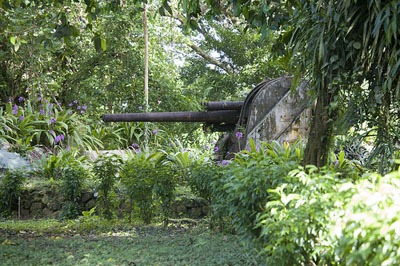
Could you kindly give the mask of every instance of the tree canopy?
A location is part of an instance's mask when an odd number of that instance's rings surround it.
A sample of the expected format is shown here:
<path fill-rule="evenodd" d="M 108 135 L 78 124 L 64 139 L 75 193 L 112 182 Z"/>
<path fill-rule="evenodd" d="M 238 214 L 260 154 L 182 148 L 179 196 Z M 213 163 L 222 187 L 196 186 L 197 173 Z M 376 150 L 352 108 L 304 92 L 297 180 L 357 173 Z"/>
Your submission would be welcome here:
<path fill-rule="evenodd" d="M 177 3 L 166 0 L 150 2 L 152 33 L 151 44 L 150 87 L 154 88 L 153 106 L 157 102 L 172 103 L 185 102 L 196 109 L 196 99 L 217 99 L 224 95 L 231 99 L 238 99 L 254 84 L 266 77 L 285 73 L 294 75 L 297 82 L 302 78 L 310 81 L 313 96 L 316 101 L 315 110 L 304 162 L 322 166 L 327 159 L 334 135 L 346 133 L 352 126 L 361 137 L 372 136 L 375 140 L 373 154 L 381 156 L 383 161 L 393 155 L 399 136 L 398 128 L 399 70 L 399 17 L 400 1 L 362 0 L 338 0 L 326 2 L 321 0 L 253 1 L 210 1 L 190 0 Z M 111 1 L 87 0 L 83 1 L 1 1 L 1 30 L 0 39 L 1 59 L 0 96 L 4 103 L 8 98 L 23 95 L 26 87 L 32 86 L 41 93 L 45 92 L 62 101 L 69 102 L 77 92 L 99 109 L 119 108 L 123 111 L 132 110 L 143 104 L 141 73 L 143 69 L 142 49 L 143 43 L 140 16 L 142 9 L 141 1 Z M 176 65 L 179 53 L 184 54 L 187 59 L 182 67 Z M 168 109 L 176 108 L 176 104 L 169 104 Z M 165 100 L 170 97 L 183 100 Z"/>

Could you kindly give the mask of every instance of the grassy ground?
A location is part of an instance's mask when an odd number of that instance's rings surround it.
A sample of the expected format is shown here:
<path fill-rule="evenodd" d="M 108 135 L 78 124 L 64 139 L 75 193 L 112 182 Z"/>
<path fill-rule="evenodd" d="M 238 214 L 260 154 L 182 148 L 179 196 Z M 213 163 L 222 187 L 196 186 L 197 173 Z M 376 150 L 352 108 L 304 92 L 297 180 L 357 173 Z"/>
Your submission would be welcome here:
<path fill-rule="evenodd" d="M 0 222 L 0 265 L 7 265 L 154 265 L 259 265 L 258 259 L 248 253 L 235 236 L 213 232 L 202 226 L 192 227 L 177 225 L 166 228 L 159 226 L 132 226 L 115 221 L 111 223 L 103 221 L 77 221 L 61 222 L 54 220 L 42 220 L 40 221 L 6 221 Z"/>

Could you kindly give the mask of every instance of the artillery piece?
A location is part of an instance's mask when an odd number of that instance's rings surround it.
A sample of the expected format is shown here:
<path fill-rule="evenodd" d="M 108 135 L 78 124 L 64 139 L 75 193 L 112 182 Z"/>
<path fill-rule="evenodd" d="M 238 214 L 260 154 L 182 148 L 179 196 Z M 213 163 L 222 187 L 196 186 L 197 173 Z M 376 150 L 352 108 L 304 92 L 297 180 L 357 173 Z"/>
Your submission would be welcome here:
<path fill-rule="evenodd" d="M 269 79 L 265 80 L 256 86 L 248 95 L 244 101 L 232 102 L 203 102 L 206 112 L 169 112 L 147 113 L 103 114 L 102 118 L 104 122 L 137 122 L 141 121 L 148 122 L 202 122 L 213 127 L 214 130 L 225 131 L 229 131 L 218 141 L 219 151 L 218 157 L 222 159 L 242 149 L 247 149 L 251 138 L 257 145 L 262 141 L 293 142 L 300 138 L 306 137 L 309 129 L 309 122 L 311 114 L 311 104 L 310 99 L 307 94 L 308 89 L 306 81 L 301 81 L 295 89 L 291 91 L 292 83 L 292 77 L 283 77 L 275 79 Z M 237 138 L 235 133 L 239 131 L 243 132 L 243 138 Z"/>

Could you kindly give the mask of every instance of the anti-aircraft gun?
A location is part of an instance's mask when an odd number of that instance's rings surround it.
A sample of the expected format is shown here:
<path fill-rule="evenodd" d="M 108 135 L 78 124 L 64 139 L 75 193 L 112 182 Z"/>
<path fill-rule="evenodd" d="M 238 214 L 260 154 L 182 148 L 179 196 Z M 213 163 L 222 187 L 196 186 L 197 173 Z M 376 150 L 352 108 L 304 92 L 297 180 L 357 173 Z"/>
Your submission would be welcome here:
<path fill-rule="evenodd" d="M 283 77 L 275 79 L 269 79 L 265 80 L 256 86 L 248 95 L 244 101 L 230 102 L 204 102 L 202 103 L 205 108 L 205 112 L 165 112 L 143 113 L 103 114 L 102 118 L 104 122 L 203 122 L 210 126 L 215 130 L 222 131 L 229 131 L 218 141 L 219 151 L 219 157 L 222 159 L 242 149 L 246 149 L 249 144 L 249 140 L 252 138 L 256 145 L 263 141 L 293 142 L 300 138 L 305 137 L 308 133 L 311 110 L 311 103 L 307 93 L 308 89 L 306 81 L 302 81 L 292 90 L 292 77 Z M 240 131 L 244 136 L 238 139 L 236 133 Z"/>

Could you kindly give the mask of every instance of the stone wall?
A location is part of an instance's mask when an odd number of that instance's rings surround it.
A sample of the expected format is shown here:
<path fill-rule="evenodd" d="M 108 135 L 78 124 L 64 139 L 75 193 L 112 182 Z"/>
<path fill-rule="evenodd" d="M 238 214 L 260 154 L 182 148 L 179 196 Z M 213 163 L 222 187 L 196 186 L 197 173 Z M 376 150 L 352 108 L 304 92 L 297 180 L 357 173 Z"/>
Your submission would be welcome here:
<path fill-rule="evenodd" d="M 44 217 L 59 218 L 60 213 L 65 200 L 64 196 L 60 193 L 59 188 L 55 185 L 50 186 L 39 187 L 35 187 L 28 189 L 23 190 L 20 203 L 20 210 L 21 218 L 37 218 Z M 96 200 L 92 192 L 83 192 L 81 196 L 80 206 L 82 210 L 89 210 L 95 206 Z M 16 211 L 14 216 L 18 216 L 18 212 Z"/>
<path fill-rule="evenodd" d="M 20 212 L 21 218 L 60 218 L 61 210 L 65 200 L 64 196 L 60 192 L 58 185 L 48 185 L 46 186 L 29 188 L 22 191 L 22 195 L 20 201 Z M 184 217 L 195 218 L 201 218 L 206 216 L 209 212 L 209 208 L 206 201 L 198 198 L 191 198 L 184 196 L 178 196 L 176 201 L 172 204 L 171 211 L 171 218 L 180 218 Z M 83 211 L 87 211 L 96 206 L 97 200 L 93 192 L 82 192 L 80 203 L 81 209 Z M 118 217 L 123 217 L 125 211 L 128 207 L 128 205 L 125 201 L 121 199 L 118 209 L 116 210 Z M 13 216 L 18 218 L 18 210 L 13 210 Z"/>

